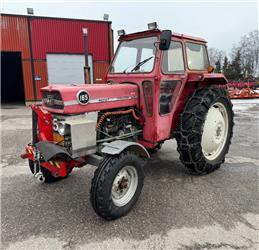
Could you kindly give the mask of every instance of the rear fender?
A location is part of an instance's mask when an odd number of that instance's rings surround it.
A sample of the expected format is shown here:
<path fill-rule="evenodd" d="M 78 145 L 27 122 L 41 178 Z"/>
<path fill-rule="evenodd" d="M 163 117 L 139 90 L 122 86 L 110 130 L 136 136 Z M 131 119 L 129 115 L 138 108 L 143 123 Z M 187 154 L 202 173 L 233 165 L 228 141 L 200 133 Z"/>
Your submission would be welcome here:
<path fill-rule="evenodd" d="M 173 133 L 177 128 L 180 122 L 180 114 L 182 113 L 187 102 L 194 92 L 200 87 L 219 86 L 223 86 L 227 84 L 228 82 L 224 74 L 216 73 L 199 73 L 195 72 L 197 73 L 188 73 L 186 81 L 183 81 L 181 88 L 177 94 L 177 98 L 174 104 L 173 110 L 171 114 L 172 120 L 171 133 L 173 136 Z"/>
<path fill-rule="evenodd" d="M 125 150 L 129 150 L 134 152 L 144 158 L 150 158 L 150 156 L 148 152 L 145 148 L 145 147 L 138 143 L 129 141 L 119 140 L 117 140 L 110 143 L 105 143 L 103 144 L 104 146 L 101 150 L 102 153 L 110 155 L 115 155 L 119 154 Z"/>
<path fill-rule="evenodd" d="M 209 84 L 210 86 L 211 84 L 218 85 L 224 85 L 228 83 L 228 81 L 224 75 L 225 74 L 215 73 L 206 73 L 202 75 L 204 76 L 203 77 L 201 81 L 202 81 Z"/>
<path fill-rule="evenodd" d="M 200 73 L 202 74 L 194 73 L 189 73 L 188 75 L 187 82 L 198 82 L 207 85 L 215 84 L 216 85 L 223 85 L 228 83 L 228 81 L 224 75 L 225 74 L 217 73 Z"/>

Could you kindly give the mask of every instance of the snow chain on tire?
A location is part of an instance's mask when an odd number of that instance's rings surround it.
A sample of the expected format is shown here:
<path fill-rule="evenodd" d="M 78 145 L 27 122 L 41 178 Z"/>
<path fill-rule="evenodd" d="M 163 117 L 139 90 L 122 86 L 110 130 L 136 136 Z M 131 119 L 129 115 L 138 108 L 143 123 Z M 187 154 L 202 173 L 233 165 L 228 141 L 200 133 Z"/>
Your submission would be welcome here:
<path fill-rule="evenodd" d="M 180 118 L 180 124 L 177 130 L 174 134 L 177 141 L 177 151 L 179 152 L 181 161 L 191 172 L 191 173 L 200 175 L 207 174 L 214 171 L 219 168 L 224 161 L 230 145 L 233 132 L 233 124 L 234 126 L 233 117 L 232 104 L 230 100 L 226 91 L 221 88 L 212 87 L 210 88 L 201 88 L 196 90 L 192 96 L 188 101 Z M 207 113 L 210 107 L 217 102 L 223 102 L 228 110 L 229 118 L 229 129 L 226 142 L 222 151 L 218 158 L 213 161 L 207 161 L 203 154 L 201 143 L 203 128 Z"/>

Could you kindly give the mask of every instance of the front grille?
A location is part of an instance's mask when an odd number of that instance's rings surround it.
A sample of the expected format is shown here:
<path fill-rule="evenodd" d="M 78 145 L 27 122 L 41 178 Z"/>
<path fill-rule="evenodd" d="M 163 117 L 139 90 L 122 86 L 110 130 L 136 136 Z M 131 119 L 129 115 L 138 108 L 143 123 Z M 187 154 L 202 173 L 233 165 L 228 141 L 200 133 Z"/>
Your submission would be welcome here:
<path fill-rule="evenodd" d="M 46 90 L 42 92 L 43 98 L 43 102 L 46 107 L 49 107 L 55 109 L 62 109 L 64 108 L 64 104 L 61 95 L 58 91 L 46 91 Z"/>

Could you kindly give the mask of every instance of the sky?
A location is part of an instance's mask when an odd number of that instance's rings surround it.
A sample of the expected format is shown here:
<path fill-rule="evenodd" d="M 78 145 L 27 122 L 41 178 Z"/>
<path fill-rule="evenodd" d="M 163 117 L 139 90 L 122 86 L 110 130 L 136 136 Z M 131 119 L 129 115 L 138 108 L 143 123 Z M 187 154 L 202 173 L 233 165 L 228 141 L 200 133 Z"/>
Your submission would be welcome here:
<path fill-rule="evenodd" d="M 112 27 L 114 31 L 115 47 L 117 46 L 117 29 L 125 29 L 126 33 L 130 33 L 147 29 L 147 23 L 156 21 L 161 29 L 170 29 L 174 32 L 201 37 L 207 39 L 209 47 L 213 47 L 224 51 L 229 54 L 233 45 L 237 44 L 242 36 L 256 29 L 258 30 L 259 24 L 259 19 L 258 15 L 259 9 L 259 0 L 206 0 L 163 0 L 159 1 L 155 0 L 132 0 L 124 1 L 115 0 L 111 1 L 97 0 L 93 1 L 89 0 L 17 0 L 1 0 L 1 13 L 26 14 L 27 7 L 32 7 L 34 10 L 34 15 L 44 16 L 61 17 L 102 20 L 104 12 L 109 14 L 109 20 L 112 21 Z"/>

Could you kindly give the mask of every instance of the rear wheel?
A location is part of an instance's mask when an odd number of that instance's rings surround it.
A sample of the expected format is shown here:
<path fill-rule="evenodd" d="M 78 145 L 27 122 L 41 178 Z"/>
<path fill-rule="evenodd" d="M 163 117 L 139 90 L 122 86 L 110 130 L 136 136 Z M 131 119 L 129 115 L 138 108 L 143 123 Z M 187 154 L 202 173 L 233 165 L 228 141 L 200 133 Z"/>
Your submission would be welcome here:
<path fill-rule="evenodd" d="M 142 167 L 143 163 L 142 159 L 132 152 L 123 152 L 119 155 L 113 156 L 106 156 L 96 170 L 92 181 L 91 192 L 90 190 L 91 203 L 96 213 L 101 217 L 108 220 L 112 220 L 125 215 L 130 211 L 137 201 L 140 195 L 143 185 L 144 176 Z"/>
<path fill-rule="evenodd" d="M 180 159 L 185 166 L 193 173 L 198 174 L 206 174 L 218 169 L 223 162 L 228 151 L 233 132 L 233 114 L 231 102 L 225 90 L 218 88 L 202 88 L 197 90 L 189 100 L 181 116 L 180 128 L 176 134 L 176 138 L 178 145 L 177 149 L 180 154 Z"/>

